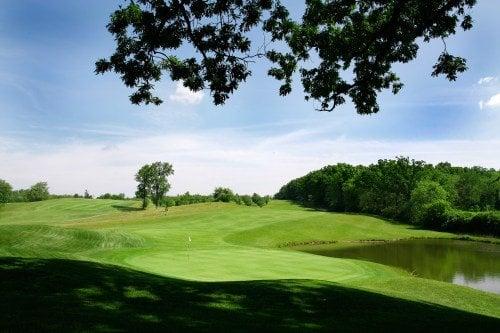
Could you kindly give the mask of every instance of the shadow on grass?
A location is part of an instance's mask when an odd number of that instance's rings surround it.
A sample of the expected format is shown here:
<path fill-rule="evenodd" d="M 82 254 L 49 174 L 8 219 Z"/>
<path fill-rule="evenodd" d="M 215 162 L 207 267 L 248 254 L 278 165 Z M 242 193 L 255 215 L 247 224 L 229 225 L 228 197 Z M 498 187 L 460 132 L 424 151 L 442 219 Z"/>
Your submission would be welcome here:
<path fill-rule="evenodd" d="M 201 331 L 284 331 L 331 330 L 354 331 L 378 330 L 405 331 L 441 331 L 445 330 L 494 331 L 500 326 L 500 320 L 431 304 L 412 302 L 322 282 L 289 280 L 212 283 L 192 282 L 166 278 L 113 266 L 85 262 L 56 259 L 44 259 L 0 258 L 0 291 L 2 298 L 0 305 L 0 331 Z"/>
<path fill-rule="evenodd" d="M 360 212 L 338 211 L 330 210 L 323 208 L 307 206 L 307 205 L 292 201 L 286 200 L 289 203 L 295 206 L 300 207 L 306 211 L 311 212 L 317 212 L 337 214 L 341 214 L 354 216 L 369 217 L 375 218 L 392 224 L 399 225 L 403 225 L 408 227 L 408 229 L 425 230 L 433 230 L 419 226 L 407 222 L 393 219 L 380 215 L 364 212 Z M 440 230 L 444 233 L 445 231 Z M 440 231 L 439 229 L 435 231 Z"/>
<path fill-rule="evenodd" d="M 122 205 L 114 205 L 110 206 L 120 211 L 125 212 L 131 212 L 142 211 L 143 209 L 139 207 L 126 206 Z"/>

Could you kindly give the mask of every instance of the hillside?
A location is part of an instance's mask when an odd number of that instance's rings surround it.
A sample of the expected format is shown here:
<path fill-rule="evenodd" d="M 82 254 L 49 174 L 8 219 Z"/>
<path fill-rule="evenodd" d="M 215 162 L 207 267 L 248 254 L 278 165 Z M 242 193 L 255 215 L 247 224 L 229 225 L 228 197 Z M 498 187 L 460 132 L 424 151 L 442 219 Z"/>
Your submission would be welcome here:
<path fill-rule="evenodd" d="M 395 268 L 357 260 L 330 258 L 294 251 L 283 246 L 300 243 L 369 240 L 388 240 L 417 237 L 450 238 L 453 234 L 428 231 L 367 216 L 338 214 L 310 210 L 282 201 L 274 201 L 264 208 L 212 203 L 174 207 L 167 212 L 153 209 L 140 211 L 138 202 L 105 200 L 59 199 L 35 203 L 9 204 L 0 210 L 0 273 L 3 283 L 0 290 L 5 297 L 0 321 L 6 329 L 40 321 L 43 329 L 64 329 L 61 318 L 76 329 L 122 329 L 128 326 L 200 328 L 210 325 L 215 330 L 227 324 L 234 328 L 254 328 L 267 322 L 270 329 L 297 328 L 326 329 L 332 325 L 349 328 L 349 321 L 356 321 L 361 327 L 374 328 L 390 324 L 397 328 L 407 328 L 424 316 L 436 319 L 418 324 L 415 329 L 437 328 L 441 325 L 482 325 L 486 328 L 498 327 L 500 320 L 500 296 L 450 284 L 418 278 Z M 92 324 L 85 320 L 86 316 L 96 316 Z M 261 318 L 260 323 L 253 321 L 255 317 Z M 269 311 L 261 312 L 264 305 Z"/>

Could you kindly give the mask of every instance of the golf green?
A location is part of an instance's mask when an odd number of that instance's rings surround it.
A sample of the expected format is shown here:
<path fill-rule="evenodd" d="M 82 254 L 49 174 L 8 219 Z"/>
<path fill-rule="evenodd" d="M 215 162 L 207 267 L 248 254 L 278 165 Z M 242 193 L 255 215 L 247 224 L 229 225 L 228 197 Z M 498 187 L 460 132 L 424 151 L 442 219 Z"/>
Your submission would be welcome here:
<path fill-rule="evenodd" d="M 387 328 L 414 330 L 447 328 L 489 330 L 500 327 L 500 296 L 442 282 L 415 277 L 400 269 L 359 260 L 332 258 L 295 251 L 289 245 L 415 238 L 454 238 L 453 234 L 422 230 L 372 217 L 316 211 L 300 207 L 284 201 L 273 201 L 264 208 L 240 206 L 234 204 L 210 203 L 170 208 L 168 213 L 161 209 L 140 210 L 138 201 L 58 199 L 34 203 L 8 204 L 0 210 L 0 272 L 3 301 L 0 317 L 0 329 L 81 330 L 124 330 L 155 329 L 218 330 L 226 328 L 234 330 L 331 330 L 336 328 L 356 331 L 362 328 L 382 329 Z"/>

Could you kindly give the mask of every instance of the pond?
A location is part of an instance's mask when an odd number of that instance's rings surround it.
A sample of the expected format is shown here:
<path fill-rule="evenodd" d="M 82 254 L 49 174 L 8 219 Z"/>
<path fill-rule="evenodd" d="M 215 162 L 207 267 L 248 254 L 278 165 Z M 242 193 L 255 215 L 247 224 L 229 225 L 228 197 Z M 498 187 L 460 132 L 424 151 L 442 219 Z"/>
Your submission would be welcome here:
<path fill-rule="evenodd" d="M 299 250 L 314 254 L 333 257 L 357 259 L 375 262 L 401 268 L 413 273 L 417 276 L 453 283 L 500 294 L 500 245 L 468 241 L 433 239 L 424 239 L 420 240 L 408 240 L 389 242 L 354 243 L 348 245 L 340 244 L 300 247 Z"/>

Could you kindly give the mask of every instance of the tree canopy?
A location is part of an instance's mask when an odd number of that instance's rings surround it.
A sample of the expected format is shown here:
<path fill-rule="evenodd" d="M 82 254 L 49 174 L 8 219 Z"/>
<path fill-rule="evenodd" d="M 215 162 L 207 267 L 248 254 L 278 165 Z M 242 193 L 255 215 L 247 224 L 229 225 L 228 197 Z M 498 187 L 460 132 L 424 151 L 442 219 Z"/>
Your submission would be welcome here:
<path fill-rule="evenodd" d="M 6 203 L 10 201 L 12 192 L 12 187 L 9 183 L 4 180 L 0 179 L 0 204 Z"/>
<path fill-rule="evenodd" d="M 141 198 L 143 202 L 142 206 L 144 210 L 148 204 L 148 198 L 151 198 L 156 207 L 160 206 L 163 201 L 165 194 L 169 191 L 170 187 L 167 177 L 173 174 L 174 172 L 172 165 L 166 162 L 156 162 L 142 166 L 135 176 L 135 180 L 138 182 L 136 194 L 136 197 Z"/>
<path fill-rule="evenodd" d="M 30 202 L 46 200 L 50 198 L 49 190 L 47 182 L 39 182 L 30 187 L 30 188 L 27 193 L 27 198 Z"/>
<path fill-rule="evenodd" d="M 279 199 L 291 200 L 310 207 L 325 209 L 333 211 L 376 214 L 389 218 L 446 230 L 484 233 L 500 235 L 500 216 L 495 210 L 500 210 L 500 170 L 477 167 L 455 167 L 448 163 L 431 164 L 400 157 L 395 159 L 381 160 L 369 166 L 342 164 L 330 165 L 293 180 L 282 187 L 275 197 Z"/>
<path fill-rule="evenodd" d="M 446 47 L 445 39 L 456 33 L 458 28 L 465 30 L 472 29 L 473 22 L 469 12 L 478 0 L 305 0 L 305 10 L 301 20 L 292 19 L 287 7 L 277 0 L 131 0 L 112 14 L 107 28 L 116 40 L 116 48 L 113 54 L 96 62 L 96 73 L 116 72 L 126 86 L 136 89 L 129 99 L 135 104 L 159 104 L 163 102 L 154 92 L 155 84 L 167 73 L 173 81 L 180 81 L 192 91 L 209 90 L 215 105 L 223 104 L 251 74 L 250 64 L 260 58 L 267 58 L 273 64 L 267 74 L 282 82 L 279 95 L 288 95 L 292 89 L 292 80 L 296 74 L 300 76 L 306 100 L 317 100 L 320 104 L 319 110 L 331 111 L 351 98 L 359 114 L 378 113 L 377 94 L 387 88 L 396 94 L 404 86 L 392 68 L 395 63 L 406 63 L 416 58 L 420 41 L 428 42 L 434 39 L 443 39 L 444 49 L 431 72 L 433 76 L 443 75 L 452 81 L 467 68 L 465 59 L 450 54 Z M 256 29 L 261 29 L 267 37 L 256 46 L 250 35 Z M 187 58 L 180 55 L 190 45 L 192 52 Z"/>

